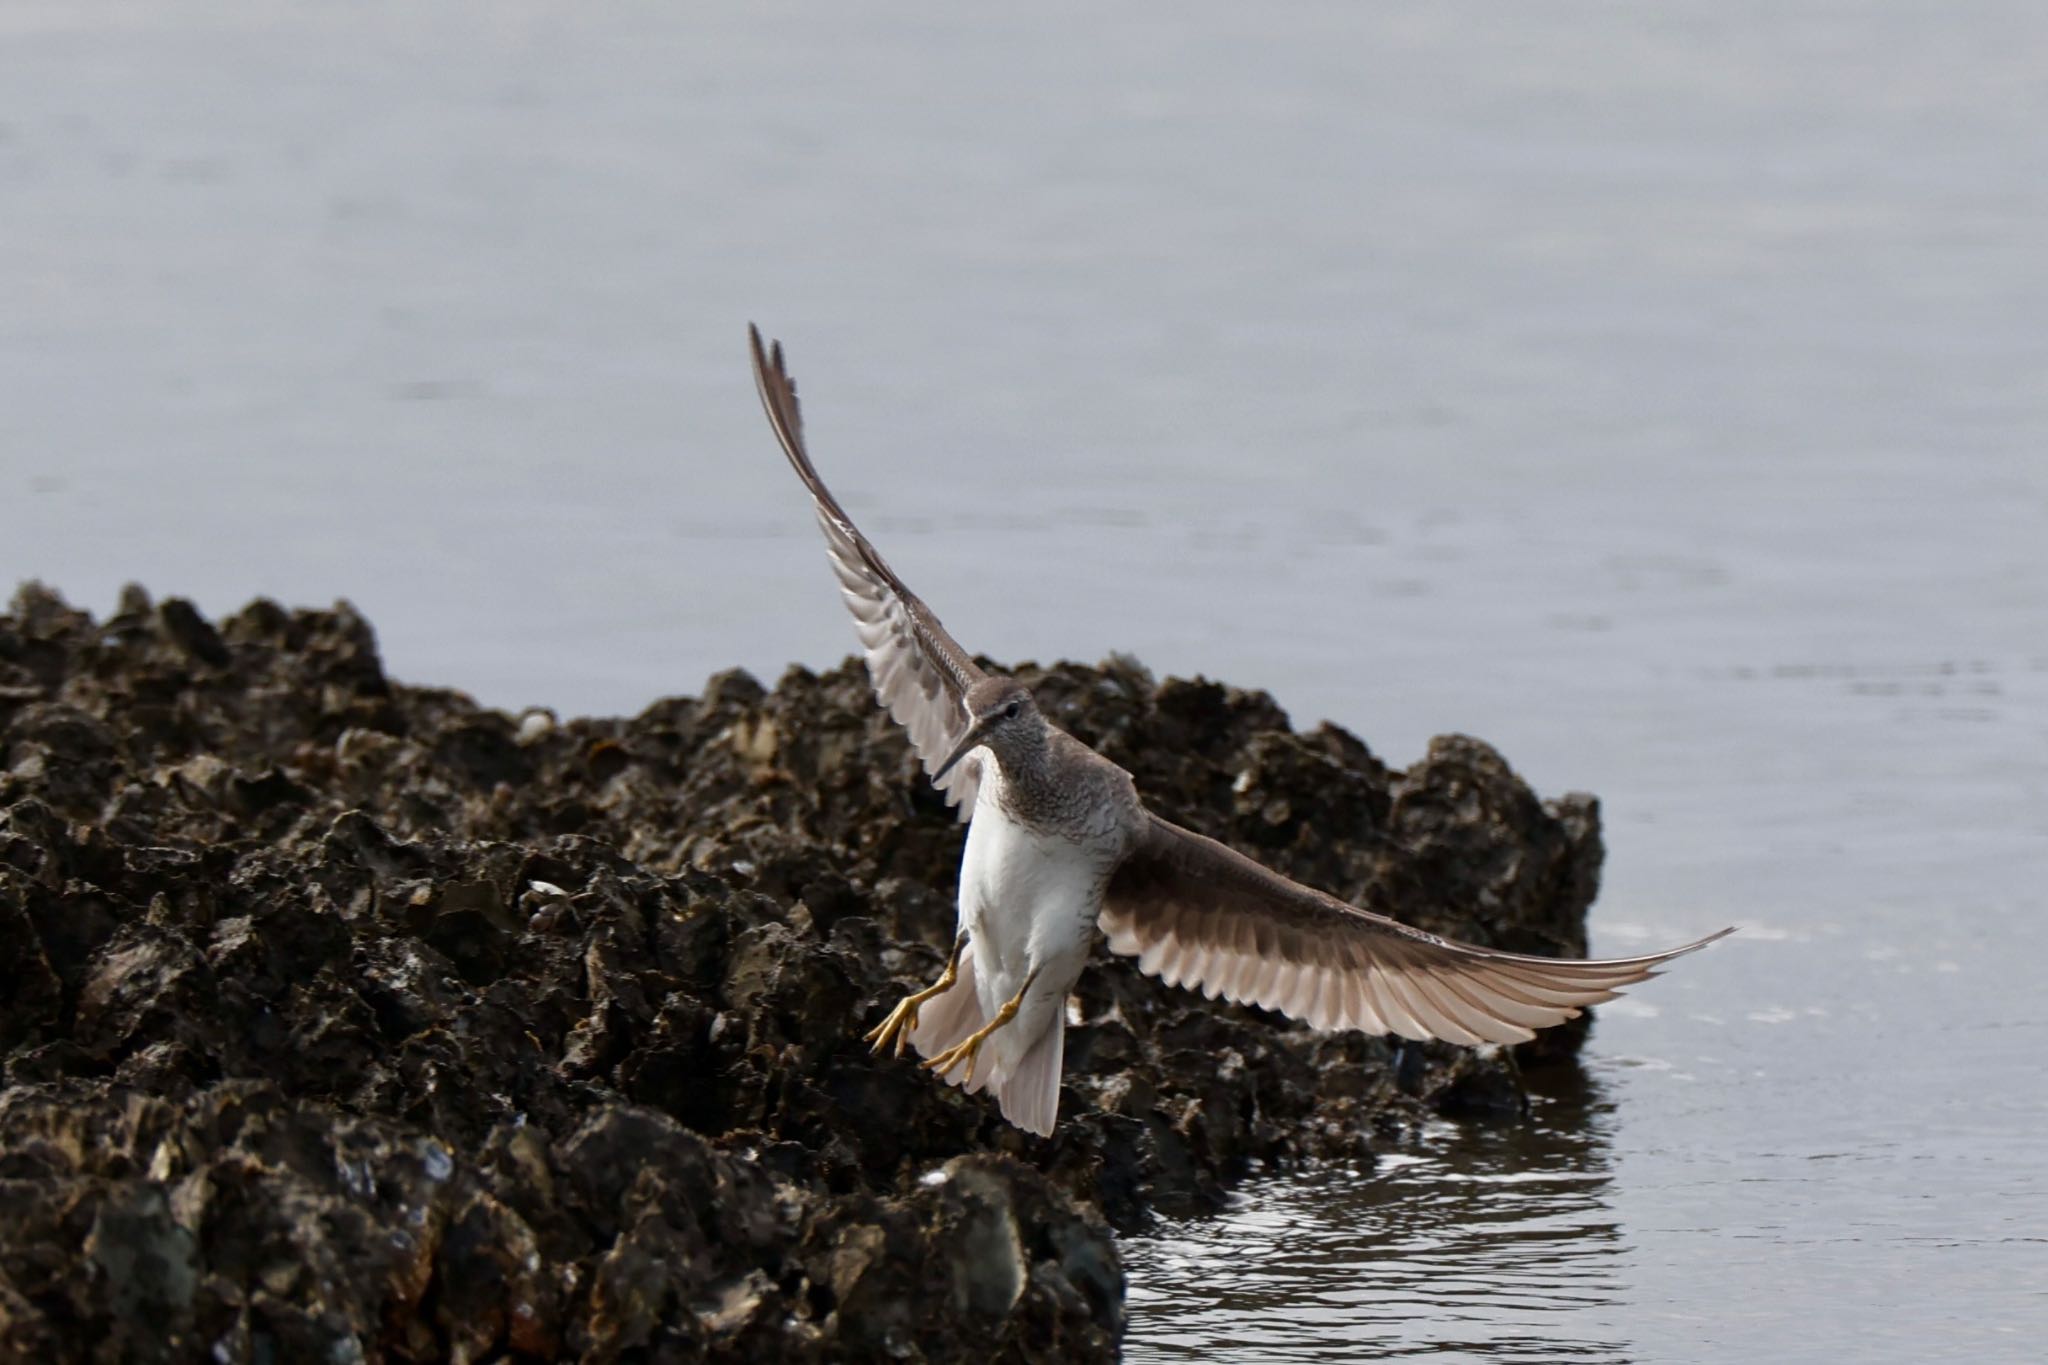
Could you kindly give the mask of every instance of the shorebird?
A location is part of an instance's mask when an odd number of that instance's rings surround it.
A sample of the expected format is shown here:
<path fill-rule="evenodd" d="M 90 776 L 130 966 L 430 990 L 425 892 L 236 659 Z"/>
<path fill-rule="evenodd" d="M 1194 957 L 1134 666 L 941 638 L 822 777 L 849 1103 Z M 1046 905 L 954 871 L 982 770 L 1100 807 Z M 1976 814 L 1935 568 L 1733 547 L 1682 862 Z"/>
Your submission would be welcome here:
<path fill-rule="evenodd" d="M 1165 820 L 1145 807 L 1128 772 L 1049 722 L 1022 682 L 981 669 L 861 532 L 818 475 L 805 445 L 797 396 L 779 342 L 765 349 L 757 327 L 749 327 L 754 376 L 769 423 L 810 495 L 880 703 L 904 729 L 929 778 L 968 825 L 959 881 L 957 935 L 942 974 L 932 985 L 904 997 L 867 1038 L 876 1053 L 914 1047 L 934 1073 L 969 1092 L 991 1091 L 1006 1119 L 1031 1133 L 1050 1135 L 1057 1116 L 1068 999 L 1100 932 L 1114 953 L 1136 957 L 1139 970 L 1215 998 L 1254 1004 L 1325 1030 L 1351 1029 L 1471 1045 L 1521 1042 L 1656 974 L 1658 968 L 1733 931 L 1729 928 L 1667 952 L 1605 960 L 1555 959 L 1493 950 L 1429 934 L 1284 877 L 1223 844 Z"/>

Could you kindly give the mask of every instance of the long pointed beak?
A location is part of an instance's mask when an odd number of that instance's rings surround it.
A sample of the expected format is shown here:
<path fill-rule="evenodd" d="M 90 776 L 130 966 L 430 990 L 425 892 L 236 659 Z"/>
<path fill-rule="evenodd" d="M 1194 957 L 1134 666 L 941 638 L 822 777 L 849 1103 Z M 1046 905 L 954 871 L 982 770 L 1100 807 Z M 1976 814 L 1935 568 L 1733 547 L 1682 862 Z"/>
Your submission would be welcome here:
<path fill-rule="evenodd" d="M 931 781 L 936 784 L 959 762 L 976 748 L 981 746 L 988 722 L 972 726 L 936 771 L 932 774 Z"/>

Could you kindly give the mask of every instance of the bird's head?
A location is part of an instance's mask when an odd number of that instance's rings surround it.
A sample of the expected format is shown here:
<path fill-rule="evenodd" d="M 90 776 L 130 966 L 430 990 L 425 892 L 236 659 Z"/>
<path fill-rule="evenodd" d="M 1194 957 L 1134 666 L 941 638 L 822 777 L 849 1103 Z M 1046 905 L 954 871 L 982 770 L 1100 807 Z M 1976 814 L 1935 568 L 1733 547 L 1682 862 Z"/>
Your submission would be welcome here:
<path fill-rule="evenodd" d="M 1000 758 L 1020 752 L 1042 741 L 1047 725 L 1028 688 L 1011 677 L 987 677 L 970 687 L 963 700 L 970 727 L 933 776 L 935 783 L 968 754 L 978 747 L 988 747 Z"/>

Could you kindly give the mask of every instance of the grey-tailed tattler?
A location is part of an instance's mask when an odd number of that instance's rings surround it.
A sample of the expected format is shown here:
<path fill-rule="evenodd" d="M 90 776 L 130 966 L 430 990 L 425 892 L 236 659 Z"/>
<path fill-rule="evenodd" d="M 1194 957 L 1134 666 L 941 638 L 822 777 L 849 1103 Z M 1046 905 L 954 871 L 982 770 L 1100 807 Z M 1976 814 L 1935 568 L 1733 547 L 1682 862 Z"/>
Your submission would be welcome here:
<path fill-rule="evenodd" d="M 1146 809 L 1128 772 L 1050 723 L 1022 682 L 980 668 L 857 527 L 821 479 L 806 450 L 796 394 L 779 343 L 767 348 L 750 326 L 754 374 L 767 417 L 811 498 L 879 700 L 904 730 L 930 779 L 969 824 L 959 880 L 957 933 L 948 963 L 933 985 L 903 998 L 868 1038 L 876 1049 L 913 1047 L 948 1082 L 993 1094 L 1010 1123 L 1049 1135 L 1057 1115 L 1069 997 L 1100 932 L 1111 949 L 1167 983 L 1273 1010 L 1322 1030 L 1352 1029 L 1472 1045 L 1518 1043 L 1651 976 L 1663 965 L 1729 933 L 1728 929 L 1665 952 L 1603 960 L 1557 959 L 1493 950 L 1433 935 L 1284 877 L 1217 841 L 1177 826 Z"/>

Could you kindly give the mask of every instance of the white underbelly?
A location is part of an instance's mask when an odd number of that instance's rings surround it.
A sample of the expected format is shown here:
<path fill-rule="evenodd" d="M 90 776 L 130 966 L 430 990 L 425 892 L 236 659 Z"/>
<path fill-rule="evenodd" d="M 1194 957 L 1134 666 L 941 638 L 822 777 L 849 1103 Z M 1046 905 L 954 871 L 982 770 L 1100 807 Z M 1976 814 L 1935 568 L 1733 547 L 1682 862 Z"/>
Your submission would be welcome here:
<path fill-rule="evenodd" d="M 961 869 L 959 908 L 961 925 L 969 934 L 985 1011 L 992 1012 L 1017 992 L 1034 970 L 1033 997 L 1057 998 L 1062 1005 L 1090 950 L 1109 862 L 1104 850 L 1056 835 L 1038 834 L 1012 820 L 995 802 L 983 798 L 971 823 Z"/>

